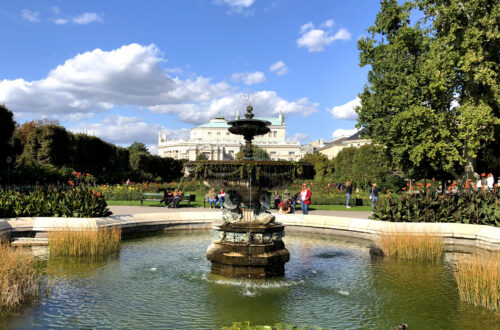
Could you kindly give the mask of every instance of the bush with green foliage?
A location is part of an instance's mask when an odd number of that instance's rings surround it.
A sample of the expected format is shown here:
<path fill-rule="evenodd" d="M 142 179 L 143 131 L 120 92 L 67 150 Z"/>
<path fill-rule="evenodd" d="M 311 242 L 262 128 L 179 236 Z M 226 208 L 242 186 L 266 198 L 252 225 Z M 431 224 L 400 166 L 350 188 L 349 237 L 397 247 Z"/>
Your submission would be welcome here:
<path fill-rule="evenodd" d="M 101 193 L 86 187 L 77 187 L 69 190 L 61 190 L 49 189 L 46 191 L 39 189 L 26 193 L 10 190 L 4 191 L 0 191 L 0 218 L 13 217 L 30 217 L 39 216 L 62 217 L 99 217 L 111 215 L 104 197 Z"/>
<path fill-rule="evenodd" d="M 398 197 L 388 198 L 381 200 L 377 203 L 372 216 L 375 219 L 394 222 L 446 222 L 500 226 L 500 191 L 497 187 L 492 191 L 474 190 L 468 189 L 461 193 L 455 193 L 448 191 L 444 194 L 440 194 L 433 189 L 428 188 L 424 191 L 400 194 Z"/>

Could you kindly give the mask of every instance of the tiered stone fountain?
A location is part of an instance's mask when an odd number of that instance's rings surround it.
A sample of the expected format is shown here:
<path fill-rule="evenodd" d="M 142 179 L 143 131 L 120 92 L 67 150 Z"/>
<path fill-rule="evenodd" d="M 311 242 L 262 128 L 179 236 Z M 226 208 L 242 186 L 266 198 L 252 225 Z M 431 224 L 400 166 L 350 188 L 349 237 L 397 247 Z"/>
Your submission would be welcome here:
<path fill-rule="evenodd" d="M 275 217 L 268 211 L 270 207 L 270 195 L 268 191 L 288 186 L 294 179 L 305 178 L 309 179 L 315 174 L 311 164 L 280 161 L 259 161 L 253 160 L 252 140 L 254 136 L 268 133 L 270 122 L 254 119 L 253 106 L 247 106 L 245 118 L 228 122 L 232 126 L 228 129 L 232 134 L 243 135 L 246 142 L 243 151 L 245 160 L 239 161 L 206 161 L 188 162 L 186 166 L 193 176 L 204 180 L 205 184 L 211 187 L 226 190 L 222 219 L 222 223 L 213 225 L 213 241 L 207 251 L 207 259 L 211 261 L 211 269 L 212 273 L 230 277 L 260 278 L 284 275 L 285 269 L 284 265 L 290 259 L 290 255 L 282 240 L 284 233 L 284 225 L 275 222 Z"/>

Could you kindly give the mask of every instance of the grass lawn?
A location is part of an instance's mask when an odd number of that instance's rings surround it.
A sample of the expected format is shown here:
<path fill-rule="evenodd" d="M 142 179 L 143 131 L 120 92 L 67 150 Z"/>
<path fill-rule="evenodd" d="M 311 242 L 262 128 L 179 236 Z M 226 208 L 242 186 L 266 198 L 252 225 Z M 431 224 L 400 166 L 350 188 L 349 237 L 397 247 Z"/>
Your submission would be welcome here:
<path fill-rule="evenodd" d="M 349 209 L 344 206 L 346 205 L 311 205 L 309 210 L 321 210 L 344 211 L 372 211 L 371 206 L 353 206 Z M 135 206 L 139 206 L 141 205 L 140 201 L 107 201 L 108 205 Z M 164 207 L 165 204 L 153 201 L 144 201 L 144 206 Z M 191 202 L 191 207 L 203 207 L 203 201 L 198 201 Z M 187 202 L 180 203 L 180 207 L 187 207 Z M 296 210 L 300 212 L 300 207 L 297 207 Z"/>

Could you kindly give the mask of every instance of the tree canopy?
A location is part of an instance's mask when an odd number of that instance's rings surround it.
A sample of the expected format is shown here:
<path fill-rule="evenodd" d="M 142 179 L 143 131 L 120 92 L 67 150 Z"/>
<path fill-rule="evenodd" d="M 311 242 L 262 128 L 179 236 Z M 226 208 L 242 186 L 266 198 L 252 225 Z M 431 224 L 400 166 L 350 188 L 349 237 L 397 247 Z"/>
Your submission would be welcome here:
<path fill-rule="evenodd" d="M 269 160 L 271 159 L 269 154 L 263 149 L 256 146 L 253 146 L 253 159 L 256 160 Z M 241 160 L 244 158 L 244 154 L 243 151 L 241 151 L 237 153 L 235 157 L 236 160 Z"/>
<path fill-rule="evenodd" d="M 415 176 L 425 176 L 430 171 L 451 173 L 457 180 L 473 176 L 477 156 L 498 138 L 498 128 L 500 124 L 500 2 L 488 0 L 413 0 L 398 4 L 398 0 L 384 0 L 374 23 L 368 30 L 371 35 L 358 41 L 361 67 L 369 66 L 368 81 L 360 96 L 361 106 L 356 109 L 359 116 L 358 125 L 373 142 L 387 148 L 387 154 L 404 171 Z"/>
<path fill-rule="evenodd" d="M 13 113 L 4 106 L 0 104 L 0 169 L 7 167 L 6 159 L 9 154 L 10 148 L 10 141 L 15 128 L 15 123 L 13 119 Z"/>

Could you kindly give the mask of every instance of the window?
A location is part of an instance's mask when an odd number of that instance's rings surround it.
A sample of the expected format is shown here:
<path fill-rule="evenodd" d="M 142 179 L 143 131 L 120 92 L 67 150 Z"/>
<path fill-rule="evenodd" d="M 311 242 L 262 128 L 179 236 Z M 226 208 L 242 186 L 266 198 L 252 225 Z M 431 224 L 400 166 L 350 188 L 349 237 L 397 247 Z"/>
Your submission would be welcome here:
<path fill-rule="evenodd" d="M 213 132 L 208 132 L 208 136 L 211 136 L 211 133 Z"/>
<path fill-rule="evenodd" d="M 234 154 L 234 150 L 229 150 L 230 155 L 231 154 Z"/>
<path fill-rule="evenodd" d="M 295 155 L 295 152 L 290 151 L 288 154 L 291 155 Z"/>
<path fill-rule="evenodd" d="M 271 151 L 270 154 L 270 155 L 274 155 L 277 153 L 275 151 Z"/>
<path fill-rule="evenodd" d="M 226 135 L 229 136 L 229 132 L 226 132 Z"/>
<path fill-rule="evenodd" d="M 217 136 L 220 136 L 220 132 L 217 132 Z"/>
<path fill-rule="evenodd" d="M 275 130 L 273 134 L 274 134 L 274 137 L 277 137 L 277 132 Z"/>

